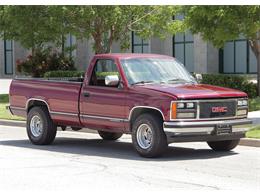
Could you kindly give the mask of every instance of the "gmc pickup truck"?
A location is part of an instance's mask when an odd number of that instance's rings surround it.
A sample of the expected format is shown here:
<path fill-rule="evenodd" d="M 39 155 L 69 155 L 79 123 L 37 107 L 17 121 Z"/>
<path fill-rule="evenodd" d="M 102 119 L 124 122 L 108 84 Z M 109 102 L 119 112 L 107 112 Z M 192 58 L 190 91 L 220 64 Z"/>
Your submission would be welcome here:
<path fill-rule="evenodd" d="M 248 101 L 247 94 L 237 90 L 203 84 L 199 84 L 183 65 L 174 58 L 169 56 L 150 54 L 100 54 L 93 57 L 83 80 L 67 81 L 36 79 L 13 79 L 10 88 L 10 112 L 15 115 L 27 117 L 27 133 L 30 140 L 33 144 L 43 145 L 52 143 L 56 135 L 57 127 L 70 127 L 74 130 L 85 128 L 97 130 L 100 136 L 105 140 L 117 140 L 124 134 L 131 134 L 134 148 L 142 157 L 155 157 L 161 155 L 166 149 L 169 143 L 178 142 L 204 141 L 215 151 L 230 151 L 238 145 L 240 138 L 244 137 L 247 125 L 252 122 L 247 118 L 248 108 Z"/>

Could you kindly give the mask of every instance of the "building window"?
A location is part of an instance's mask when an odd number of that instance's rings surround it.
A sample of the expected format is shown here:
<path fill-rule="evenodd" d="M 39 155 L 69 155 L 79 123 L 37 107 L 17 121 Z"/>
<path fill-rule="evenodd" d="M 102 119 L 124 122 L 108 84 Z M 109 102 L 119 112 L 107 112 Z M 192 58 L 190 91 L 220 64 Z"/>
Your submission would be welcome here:
<path fill-rule="evenodd" d="M 245 73 L 249 74 L 258 72 L 257 71 L 257 63 L 256 58 L 253 52 L 250 47 L 249 42 L 245 39 L 241 38 L 231 41 L 227 41 L 224 46 L 224 48 L 219 50 L 220 56 L 219 62 L 220 64 L 220 73 L 241 74 Z"/>
<path fill-rule="evenodd" d="M 4 51 L 5 67 L 5 74 L 9 75 L 13 74 L 13 41 L 11 40 L 4 40 Z"/>
<path fill-rule="evenodd" d="M 70 34 L 68 34 L 67 36 L 66 34 L 64 46 L 66 52 L 64 52 L 70 56 L 68 57 L 76 57 L 76 37 Z"/>
<path fill-rule="evenodd" d="M 184 32 L 186 33 L 177 33 L 173 38 L 173 56 L 178 60 L 183 63 L 188 71 L 193 72 L 194 72 L 194 44 L 193 35 L 188 31 Z M 184 15 L 175 15 L 173 18 L 176 20 L 182 20 L 184 19 Z"/>
<path fill-rule="evenodd" d="M 193 35 L 189 32 L 188 31 L 184 33 L 177 33 L 173 38 L 173 56 L 177 59 L 184 64 L 188 71 L 193 72 L 194 72 L 194 46 Z"/>
<path fill-rule="evenodd" d="M 136 35 L 134 34 L 136 33 L 132 32 L 132 53 L 150 53 L 149 48 L 149 41 L 147 40 L 142 39 Z"/>

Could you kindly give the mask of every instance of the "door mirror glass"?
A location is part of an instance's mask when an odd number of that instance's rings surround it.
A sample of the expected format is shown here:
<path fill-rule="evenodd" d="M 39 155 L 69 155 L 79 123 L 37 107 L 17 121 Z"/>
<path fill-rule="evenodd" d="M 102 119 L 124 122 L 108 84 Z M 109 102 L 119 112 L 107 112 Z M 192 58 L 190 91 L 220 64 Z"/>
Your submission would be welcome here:
<path fill-rule="evenodd" d="M 105 85 L 108 86 L 118 86 L 119 82 L 119 78 L 118 75 L 109 75 L 105 76 Z"/>

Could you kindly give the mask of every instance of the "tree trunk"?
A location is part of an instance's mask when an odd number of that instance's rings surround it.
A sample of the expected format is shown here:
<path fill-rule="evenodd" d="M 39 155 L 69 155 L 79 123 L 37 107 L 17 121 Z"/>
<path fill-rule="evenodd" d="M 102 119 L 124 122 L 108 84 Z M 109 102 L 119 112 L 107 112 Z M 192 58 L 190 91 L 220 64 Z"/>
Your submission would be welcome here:
<path fill-rule="evenodd" d="M 62 56 L 65 56 L 65 37 L 62 33 L 61 38 L 61 46 Z"/>

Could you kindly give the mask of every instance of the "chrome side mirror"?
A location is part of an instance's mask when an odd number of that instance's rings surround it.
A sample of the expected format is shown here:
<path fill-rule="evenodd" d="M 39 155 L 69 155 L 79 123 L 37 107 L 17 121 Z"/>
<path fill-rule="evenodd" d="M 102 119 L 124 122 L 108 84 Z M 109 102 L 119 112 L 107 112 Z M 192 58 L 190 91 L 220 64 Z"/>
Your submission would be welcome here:
<path fill-rule="evenodd" d="M 110 86 L 117 86 L 119 83 L 119 79 L 118 75 L 109 75 L 105 76 L 105 85 Z"/>
<path fill-rule="evenodd" d="M 201 83 L 202 79 L 202 75 L 200 74 L 195 74 L 195 77 L 198 83 Z"/>

